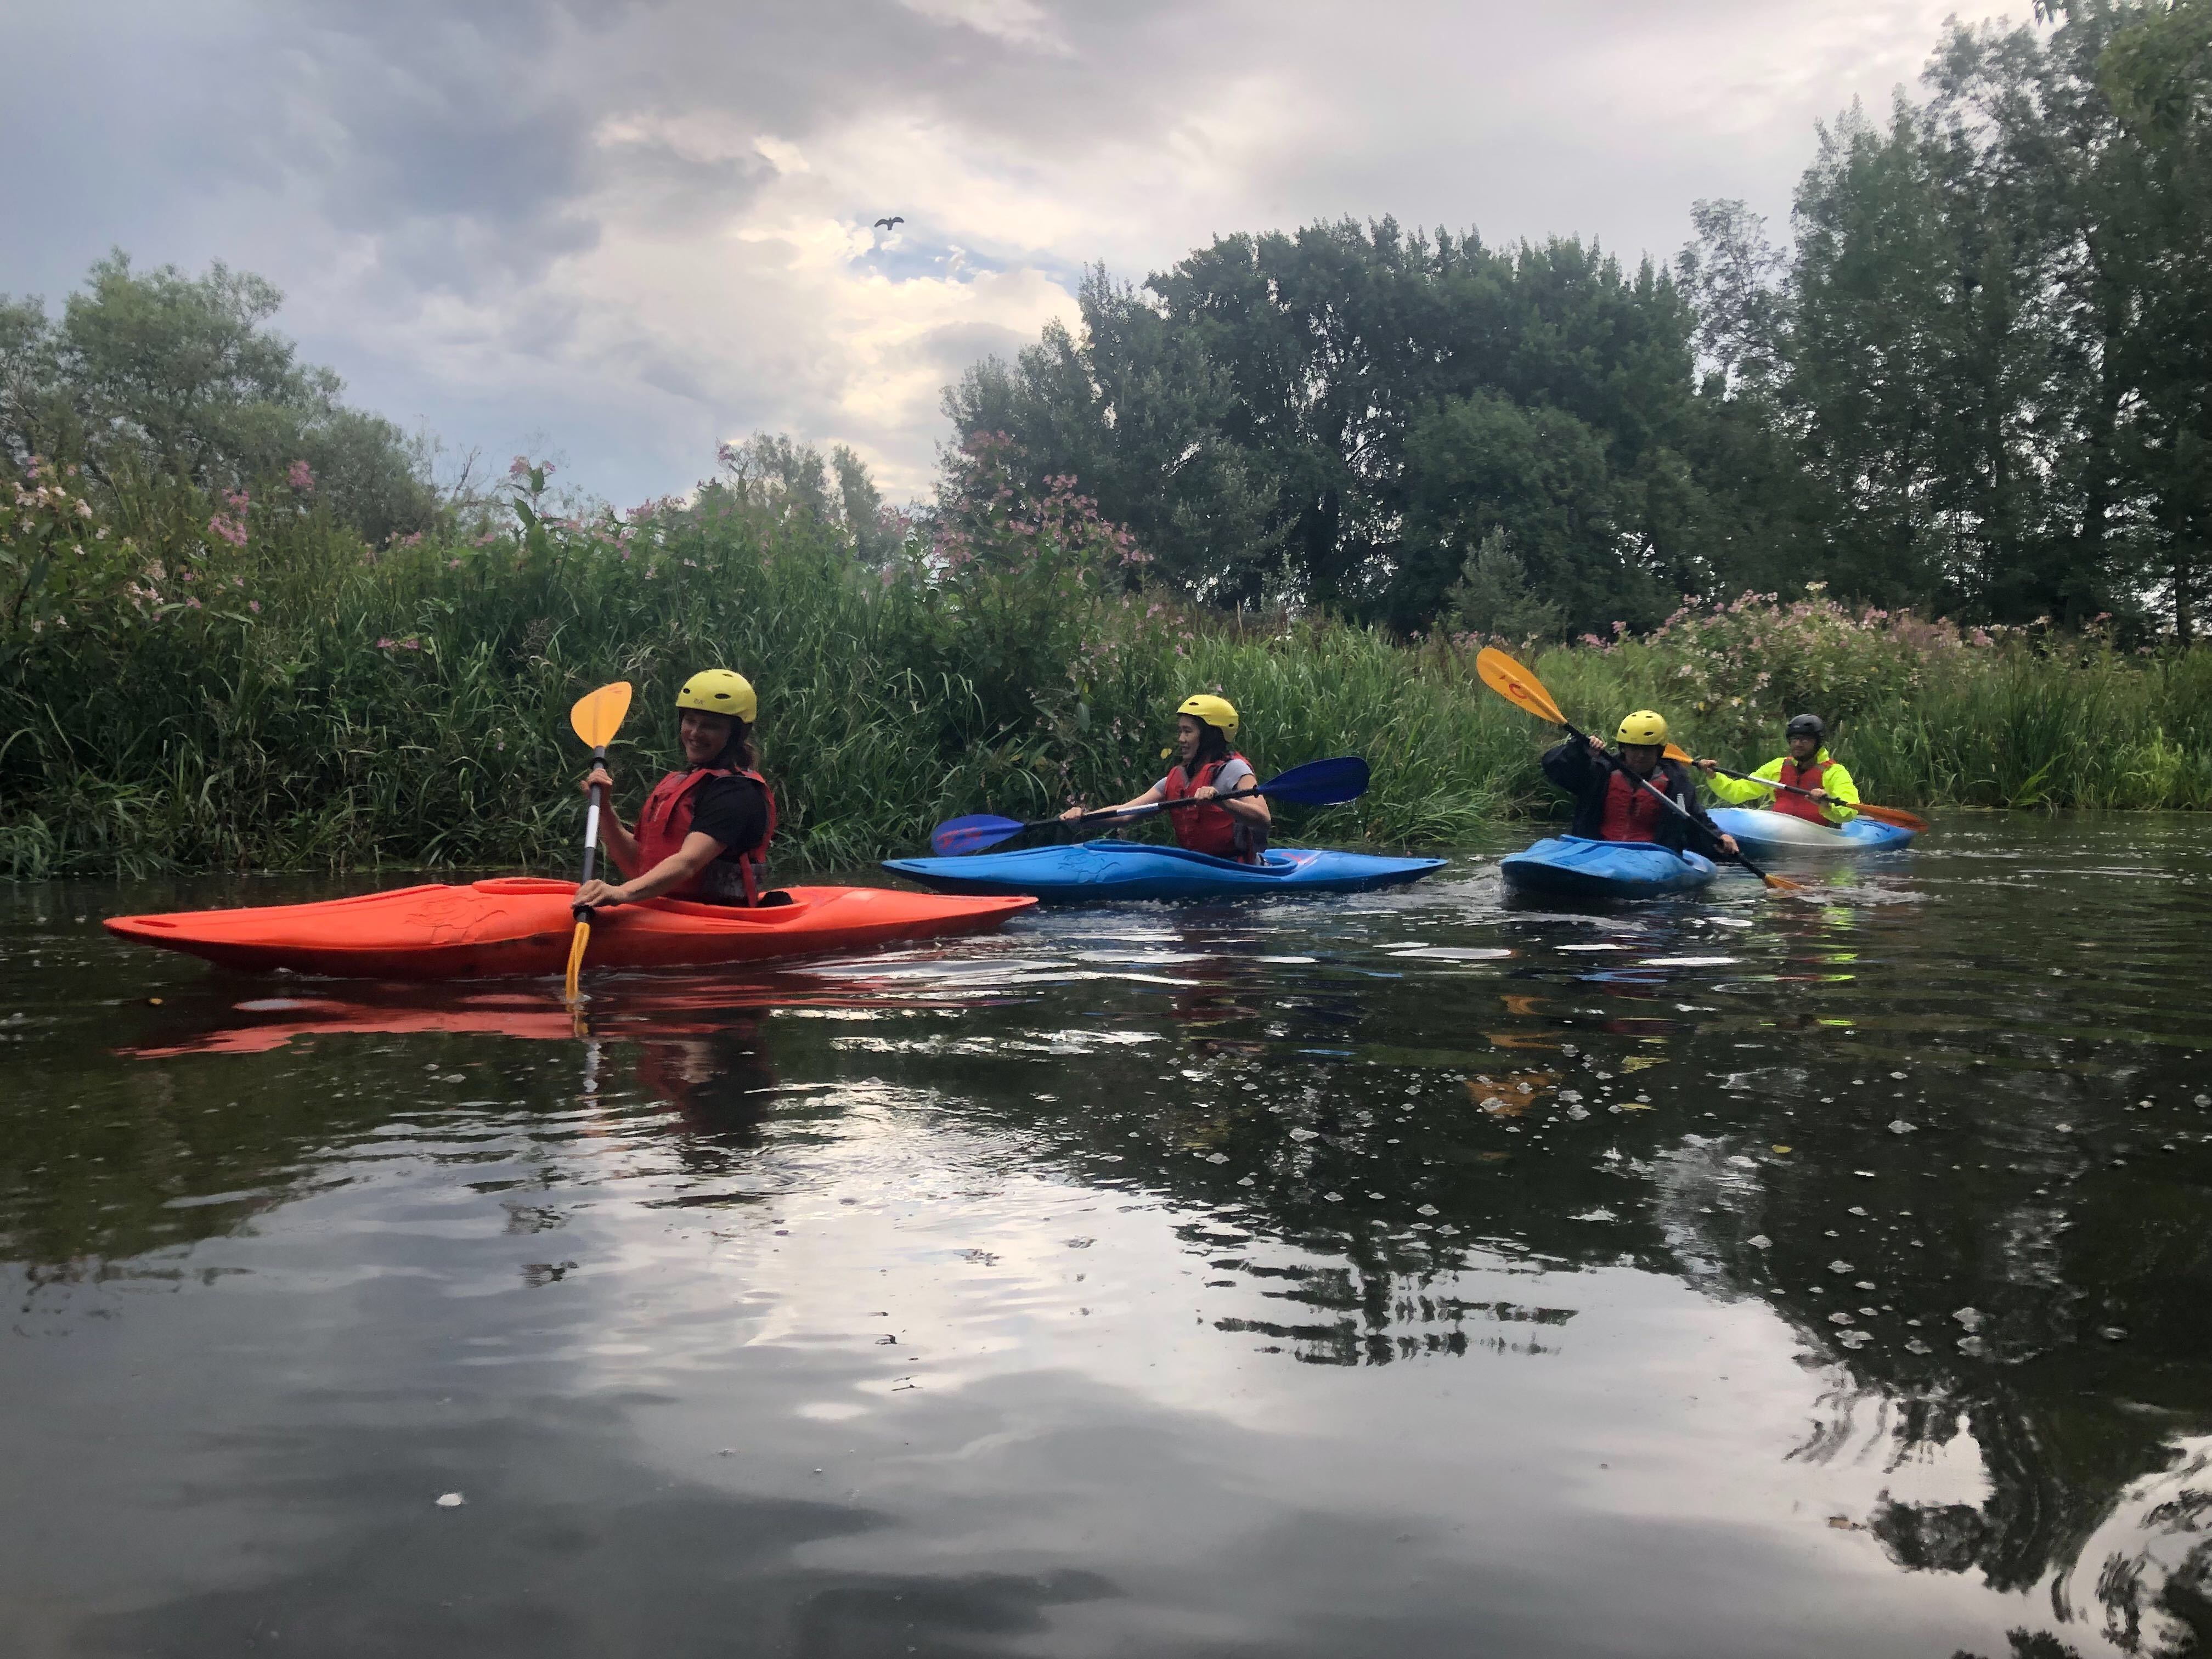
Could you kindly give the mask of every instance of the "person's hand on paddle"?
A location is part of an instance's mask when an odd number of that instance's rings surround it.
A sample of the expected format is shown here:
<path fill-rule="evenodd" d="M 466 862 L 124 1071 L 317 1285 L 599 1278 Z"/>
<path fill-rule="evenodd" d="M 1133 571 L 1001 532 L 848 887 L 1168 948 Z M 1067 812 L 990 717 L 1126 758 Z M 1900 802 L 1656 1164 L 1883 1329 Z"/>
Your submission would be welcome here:
<path fill-rule="evenodd" d="M 595 879 L 579 886 L 574 902 L 577 907 L 590 908 L 609 908 L 617 907 L 629 901 L 629 895 L 625 887 L 610 884 L 603 880 Z"/>
<path fill-rule="evenodd" d="M 604 766 L 594 766 L 588 776 L 580 785 L 580 791 L 588 796 L 592 787 L 596 786 L 606 788 L 610 793 L 606 799 L 611 800 L 613 781 L 611 775 Z"/>
<path fill-rule="evenodd" d="M 1741 856 L 1739 846 L 1732 835 L 1723 833 L 1718 836 L 1718 844 L 1724 852 L 1732 858 L 1737 858 Z"/>
<path fill-rule="evenodd" d="M 1693 761 L 1692 764 L 1710 776 L 1715 774 L 1718 769 L 1717 762 L 1710 758 L 1700 758 Z"/>
<path fill-rule="evenodd" d="M 1069 807 L 1059 816 L 1062 822 L 1073 822 L 1083 817 L 1087 810 L 1080 802 Z"/>

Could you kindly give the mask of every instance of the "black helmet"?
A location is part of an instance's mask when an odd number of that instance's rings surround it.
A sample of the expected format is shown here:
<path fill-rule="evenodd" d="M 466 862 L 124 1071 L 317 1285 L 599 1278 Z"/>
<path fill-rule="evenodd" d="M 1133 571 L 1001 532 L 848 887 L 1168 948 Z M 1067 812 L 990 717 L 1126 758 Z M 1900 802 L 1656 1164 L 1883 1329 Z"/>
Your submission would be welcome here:
<path fill-rule="evenodd" d="M 1826 734 L 1824 722 L 1816 715 L 1808 713 L 1794 716 L 1788 721 L 1785 730 L 1785 738 L 1794 738 L 1802 735 L 1820 738 Z"/>

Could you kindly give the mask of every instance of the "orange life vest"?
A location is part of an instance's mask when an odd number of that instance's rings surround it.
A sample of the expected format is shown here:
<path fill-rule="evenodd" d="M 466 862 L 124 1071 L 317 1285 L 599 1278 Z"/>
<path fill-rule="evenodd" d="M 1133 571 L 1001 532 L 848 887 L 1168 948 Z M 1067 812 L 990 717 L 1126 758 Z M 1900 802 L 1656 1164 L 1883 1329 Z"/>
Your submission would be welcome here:
<path fill-rule="evenodd" d="M 688 772 L 670 772 L 653 787 L 641 808 L 635 830 L 643 874 L 680 850 L 691 828 L 697 790 L 711 778 L 745 776 L 761 787 L 766 803 L 768 825 L 757 847 L 742 850 L 737 863 L 745 904 L 757 905 L 766 887 L 767 860 L 777 819 L 774 793 L 757 770 L 702 767 Z M 723 896 L 713 891 L 708 878 L 711 865 L 663 896 L 711 900 Z"/>
<path fill-rule="evenodd" d="M 1777 790 L 1769 805 L 1771 810 L 1832 828 L 1820 803 Z M 1800 771 L 1794 759 L 1785 757 L 1781 763 L 1779 781 L 1784 784 L 1807 789 L 1820 788 L 1827 763 L 1816 761 Z"/>
<path fill-rule="evenodd" d="M 1168 814 L 1177 842 L 1185 849 L 1258 864 L 1264 839 L 1224 807 L 1209 805 Z M 1162 787 L 1164 798 L 1170 801 L 1190 798 L 1200 788 L 1210 786 L 1230 760 L 1244 761 L 1243 755 L 1234 753 L 1200 767 L 1194 777 L 1179 763 L 1168 771 Z"/>
<path fill-rule="evenodd" d="M 1613 766 L 1608 777 L 1601 811 L 1600 837 L 1609 842 L 1648 842 L 1655 839 L 1655 832 L 1666 809 L 1650 791 L 1642 787 L 1622 766 Z M 1664 787 L 1664 777 L 1655 774 L 1654 787 Z"/>

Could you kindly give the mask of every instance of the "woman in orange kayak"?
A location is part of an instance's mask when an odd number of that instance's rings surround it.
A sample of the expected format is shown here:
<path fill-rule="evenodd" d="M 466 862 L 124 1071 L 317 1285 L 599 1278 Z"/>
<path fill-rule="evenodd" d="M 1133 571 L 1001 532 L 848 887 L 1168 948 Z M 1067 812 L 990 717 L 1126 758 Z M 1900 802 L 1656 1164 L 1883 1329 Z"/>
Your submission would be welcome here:
<path fill-rule="evenodd" d="M 612 809 L 611 775 L 596 768 L 582 787 L 607 786 L 610 791 L 602 824 L 608 853 L 630 879 L 618 884 L 596 879 L 579 888 L 575 902 L 581 906 L 605 908 L 658 896 L 757 906 L 766 901 L 766 861 L 776 821 L 774 795 L 757 768 L 751 740 L 758 702 L 751 684 L 735 672 L 716 667 L 694 675 L 678 692 L 679 738 L 687 767 L 668 774 L 647 793 L 634 833 L 624 828 Z"/>
<path fill-rule="evenodd" d="M 1221 803 L 1218 805 L 1195 807 L 1168 814 L 1178 843 L 1187 849 L 1251 864 L 1261 862 L 1272 819 L 1267 797 L 1252 793 L 1258 783 L 1249 761 L 1229 747 L 1239 726 L 1237 710 L 1224 697 L 1200 693 L 1186 698 L 1177 710 L 1177 763 L 1146 792 L 1111 811 L 1133 812 L 1186 798 Z M 1079 804 L 1061 815 L 1066 821 L 1080 817 L 1087 810 Z"/>

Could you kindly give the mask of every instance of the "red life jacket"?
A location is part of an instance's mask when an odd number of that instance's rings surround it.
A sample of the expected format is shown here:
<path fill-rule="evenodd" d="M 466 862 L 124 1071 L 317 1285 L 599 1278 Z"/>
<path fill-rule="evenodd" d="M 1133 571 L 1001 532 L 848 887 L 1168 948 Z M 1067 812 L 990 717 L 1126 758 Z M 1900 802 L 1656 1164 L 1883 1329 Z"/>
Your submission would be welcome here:
<path fill-rule="evenodd" d="M 1258 864 L 1264 839 L 1224 808 L 1210 805 L 1168 814 L 1177 842 L 1185 849 Z M 1200 768 L 1194 778 L 1179 763 L 1170 769 L 1162 786 L 1164 797 L 1170 801 L 1187 799 L 1213 782 L 1229 760 L 1244 761 L 1243 756 L 1233 753 Z"/>
<path fill-rule="evenodd" d="M 697 790 L 709 779 L 735 776 L 745 777 L 760 785 L 767 805 L 767 828 L 757 848 L 740 849 L 738 870 L 746 905 L 758 905 L 766 885 L 767 858 L 777 821 L 775 797 L 765 779 L 757 770 L 703 768 L 687 772 L 671 772 L 653 787 L 641 810 L 634 834 L 639 848 L 641 875 L 680 850 L 691 829 Z M 711 865 L 684 883 L 665 892 L 664 897 L 716 899 L 708 880 Z"/>
<path fill-rule="evenodd" d="M 1655 831 L 1666 809 L 1653 793 L 1641 786 L 1622 766 L 1613 767 L 1607 779 L 1600 824 L 1600 839 L 1618 842 L 1648 842 L 1655 839 Z M 1655 773 L 1652 781 L 1656 787 L 1665 788 L 1664 775 Z"/>
<path fill-rule="evenodd" d="M 1777 790 L 1769 805 L 1771 810 L 1829 827 L 1833 826 L 1825 814 L 1820 803 Z M 1786 757 L 1781 763 L 1779 780 L 1783 784 L 1808 789 L 1820 788 L 1827 763 L 1816 761 L 1800 771 L 1794 759 Z"/>

